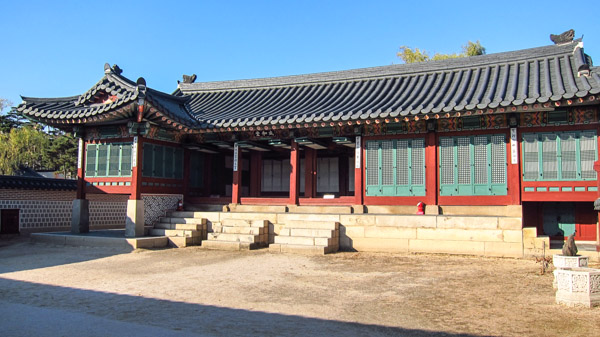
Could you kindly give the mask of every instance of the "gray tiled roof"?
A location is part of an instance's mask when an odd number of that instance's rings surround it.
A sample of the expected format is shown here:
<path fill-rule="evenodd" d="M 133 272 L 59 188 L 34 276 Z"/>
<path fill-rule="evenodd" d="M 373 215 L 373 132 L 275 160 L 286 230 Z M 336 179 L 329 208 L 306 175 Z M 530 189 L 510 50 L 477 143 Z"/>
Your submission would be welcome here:
<path fill-rule="evenodd" d="M 259 79 L 196 83 L 180 83 L 177 90 L 171 95 L 147 88 L 145 98 L 158 112 L 147 114 L 145 118 L 159 122 L 165 117 L 191 129 L 197 129 L 337 121 L 357 120 L 490 109 L 556 101 L 592 95 L 600 93 L 600 69 L 591 65 L 591 59 L 584 53 L 580 40 L 571 43 L 464 58 L 303 75 Z M 137 84 L 109 69 L 102 80 L 81 96 L 45 99 L 23 97 L 24 102 L 16 108 L 29 117 L 50 124 L 56 124 L 67 120 L 71 123 L 85 123 L 87 119 L 110 120 L 133 117 L 132 102 L 140 96 Z M 108 104 L 92 103 L 96 94 L 101 91 L 117 97 L 116 101 Z"/>
<path fill-rule="evenodd" d="M 77 190 L 77 180 L 30 177 L 18 176 L 8 176 L 0 175 L 0 188 L 34 190 Z"/>
<path fill-rule="evenodd" d="M 27 117 L 49 124 L 54 124 L 63 122 L 78 123 L 87 119 L 97 118 L 104 121 L 108 120 L 128 118 L 134 116 L 135 110 L 131 104 L 137 100 L 140 95 L 144 95 L 146 100 L 167 117 L 184 125 L 192 127 L 197 126 L 198 122 L 193 119 L 187 111 L 184 104 L 187 99 L 186 97 L 178 97 L 148 88 L 141 94 L 137 84 L 111 70 L 106 72 L 104 77 L 84 94 L 78 96 L 59 98 L 40 98 L 22 97 L 23 101 L 16 109 Z M 95 103 L 95 97 L 100 94 L 117 97 L 114 101 L 106 103 Z M 157 116 L 147 116 L 152 118 Z"/>
<path fill-rule="evenodd" d="M 565 45 L 554 45 L 530 49 L 464 58 L 305 75 L 259 79 L 186 84 L 181 82 L 175 95 L 191 96 L 187 106 L 204 127 L 227 127 L 380 118 L 524 105 L 580 97 L 600 92 L 600 72 L 593 68 L 590 77 L 578 76 L 578 70 L 585 69 L 588 61 L 579 40 Z"/>

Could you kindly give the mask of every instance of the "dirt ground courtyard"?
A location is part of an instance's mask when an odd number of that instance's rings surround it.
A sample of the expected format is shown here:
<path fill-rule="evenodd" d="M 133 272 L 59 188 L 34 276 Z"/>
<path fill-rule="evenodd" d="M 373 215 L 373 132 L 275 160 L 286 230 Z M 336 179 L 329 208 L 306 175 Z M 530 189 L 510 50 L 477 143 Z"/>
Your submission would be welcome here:
<path fill-rule="evenodd" d="M 240 252 L 208 251 L 197 248 L 125 251 L 113 248 L 76 247 L 33 244 L 25 239 L 0 242 L 0 335 L 5 336 L 377 336 L 598 336 L 600 332 L 600 308 L 570 308 L 555 304 L 551 272 L 539 276 L 539 265 L 532 260 L 498 259 L 466 256 L 353 253 L 347 252 L 321 256 L 274 254 L 264 250 Z"/>

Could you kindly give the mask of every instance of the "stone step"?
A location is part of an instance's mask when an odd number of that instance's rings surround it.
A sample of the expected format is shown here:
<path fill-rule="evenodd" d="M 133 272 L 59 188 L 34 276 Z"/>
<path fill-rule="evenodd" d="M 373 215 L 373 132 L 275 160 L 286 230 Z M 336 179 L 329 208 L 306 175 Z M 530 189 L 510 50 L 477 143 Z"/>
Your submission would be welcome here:
<path fill-rule="evenodd" d="M 260 220 L 240 219 L 223 219 L 220 224 L 221 226 L 226 227 L 267 227 L 269 222 L 266 220 Z"/>
<path fill-rule="evenodd" d="M 323 221 L 307 221 L 292 220 L 285 222 L 285 228 L 296 229 L 322 229 L 335 230 L 339 230 L 339 222 Z"/>
<path fill-rule="evenodd" d="M 282 236 L 307 237 L 326 238 L 333 238 L 340 235 L 338 230 L 324 229 L 316 229 L 294 228 L 281 228 L 279 235 Z"/>
<path fill-rule="evenodd" d="M 206 224 L 207 220 L 206 218 L 198 218 L 178 217 L 161 217 L 160 222 L 167 223 L 171 223 L 192 224 Z"/>
<path fill-rule="evenodd" d="M 317 206 L 319 205 L 311 206 L 301 206 L 291 205 L 287 207 L 289 213 L 294 213 L 317 214 L 352 214 L 352 206 Z"/>
<path fill-rule="evenodd" d="M 261 241 L 259 235 L 236 234 L 220 233 L 208 233 L 208 241 L 229 241 L 233 242 L 252 243 L 256 243 Z"/>
<path fill-rule="evenodd" d="M 340 248 L 336 247 L 316 246 L 294 245 L 271 244 L 269 247 L 270 252 L 292 253 L 296 254 L 313 255 L 322 255 L 335 252 Z"/>
<path fill-rule="evenodd" d="M 203 242 L 202 241 L 200 237 L 190 237 L 170 236 L 172 237 L 167 237 L 168 241 L 168 245 L 171 247 L 180 248 L 195 245 L 199 245 Z"/>
<path fill-rule="evenodd" d="M 238 227 L 218 226 L 220 227 L 220 231 L 215 233 L 239 234 L 257 235 L 261 235 L 265 233 L 267 228 L 263 227 Z M 214 230 L 217 227 L 213 227 Z"/>
<path fill-rule="evenodd" d="M 254 243 L 247 243 L 227 241 L 203 241 L 201 247 L 202 249 L 217 250 L 233 250 L 235 251 L 256 249 L 261 247 L 261 245 Z"/>
<path fill-rule="evenodd" d="M 234 205 L 229 205 L 230 212 L 241 212 L 264 213 L 284 213 L 287 211 L 287 207 L 284 205 Z"/>
<path fill-rule="evenodd" d="M 283 236 L 279 235 L 274 237 L 274 244 L 291 245 L 295 245 L 318 246 L 334 246 L 339 242 L 339 238 L 319 238 L 311 237 L 289 236 Z"/>
<path fill-rule="evenodd" d="M 187 237 L 194 237 L 198 236 L 198 237 L 202 235 L 201 231 L 187 230 L 164 229 L 163 229 L 158 229 L 156 228 L 149 231 L 152 236 L 165 236 L 172 237 L 170 236 Z"/>
<path fill-rule="evenodd" d="M 185 211 L 196 212 L 220 212 L 224 211 L 224 207 L 228 207 L 226 205 L 214 204 L 192 204 L 186 203 L 184 206 Z"/>
<path fill-rule="evenodd" d="M 160 222 L 155 224 L 154 228 L 159 229 L 165 229 L 186 230 L 198 230 L 196 231 L 206 230 L 206 224 L 192 224 L 176 223 L 172 223 Z"/>

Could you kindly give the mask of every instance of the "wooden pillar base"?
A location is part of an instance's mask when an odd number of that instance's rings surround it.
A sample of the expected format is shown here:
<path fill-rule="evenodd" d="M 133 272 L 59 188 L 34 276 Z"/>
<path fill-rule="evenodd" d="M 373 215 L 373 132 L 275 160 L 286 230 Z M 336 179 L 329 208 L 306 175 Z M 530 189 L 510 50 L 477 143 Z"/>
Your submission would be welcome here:
<path fill-rule="evenodd" d="M 89 200 L 83 199 L 75 199 L 73 201 L 72 208 L 71 233 L 77 234 L 89 232 Z"/>
<path fill-rule="evenodd" d="M 127 213 L 125 233 L 125 237 L 140 237 L 144 236 L 144 227 L 145 223 L 144 210 L 144 200 L 133 200 L 131 199 L 127 201 Z"/>

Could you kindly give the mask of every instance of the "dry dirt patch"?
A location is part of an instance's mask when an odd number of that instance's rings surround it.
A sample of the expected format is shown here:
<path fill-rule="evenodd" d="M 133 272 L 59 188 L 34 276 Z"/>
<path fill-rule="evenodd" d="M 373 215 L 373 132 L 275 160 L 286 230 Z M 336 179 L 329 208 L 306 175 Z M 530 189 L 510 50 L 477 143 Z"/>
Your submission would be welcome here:
<path fill-rule="evenodd" d="M 247 252 L 205 251 L 197 248 L 125 251 L 104 248 L 62 247 L 23 242 L 0 247 L 0 301 L 85 313 L 116 320 L 158 326 L 179 331 L 219 336 L 324 334 L 353 335 L 417 335 L 450 336 L 455 334 L 509 336 L 595 336 L 600 328 L 600 309 L 569 308 L 555 304 L 551 273 L 539 276 L 539 265 L 529 260 L 433 255 L 410 255 L 359 253 L 343 253 L 314 257 L 270 253 L 263 250 Z"/>

